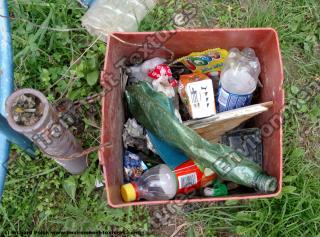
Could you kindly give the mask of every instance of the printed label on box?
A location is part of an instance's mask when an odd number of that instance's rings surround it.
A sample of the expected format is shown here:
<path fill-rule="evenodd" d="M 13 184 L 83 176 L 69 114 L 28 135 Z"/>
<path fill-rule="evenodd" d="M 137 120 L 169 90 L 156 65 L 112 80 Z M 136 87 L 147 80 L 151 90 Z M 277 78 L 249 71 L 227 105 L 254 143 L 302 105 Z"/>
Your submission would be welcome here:
<path fill-rule="evenodd" d="M 186 92 L 189 99 L 189 105 L 191 108 L 192 114 L 192 118 L 196 119 L 197 118 L 202 118 L 210 116 L 216 114 L 214 92 L 211 78 L 206 80 L 202 80 L 196 82 L 188 83 L 186 87 Z"/>

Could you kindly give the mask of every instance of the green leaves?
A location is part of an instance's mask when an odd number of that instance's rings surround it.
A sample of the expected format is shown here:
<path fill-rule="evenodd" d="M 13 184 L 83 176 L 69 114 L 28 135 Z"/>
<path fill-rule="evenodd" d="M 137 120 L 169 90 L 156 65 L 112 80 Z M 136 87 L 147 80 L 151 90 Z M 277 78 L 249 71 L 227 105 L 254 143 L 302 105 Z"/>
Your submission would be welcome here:
<path fill-rule="evenodd" d="M 248 228 L 244 226 L 236 226 L 236 233 L 239 235 L 243 235 L 248 232 Z"/>
<path fill-rule="evenodd" d="M 89 173 L 90 172 L 86 172 L 80 177 L 81 181 L 81 182 L 84 187 L 85 192 L 86 196 L 89 196 L 91 192 L 95 189 L 95 181 L 96 179 L 94 175 Z"/>
<path fill-rule="evenodd" d="M 297 86 L 293 85 L 290 87 L 292 93 L 295 95 L 298 94 L 298 93 L 300 90 Z"/>
<path fill-rule="evenodd" d="M 226 206 L 230 206 L 237 205 L 239 202 L 239 200 L 227 200 L 225 203 Z"/>
<path fill-rule="evenodd" d="M 63 185 L 63 187 L 66 192 L 73 201 L 76 202 L 75 198 L 77 187 L 77 178 L 76 180 L 75 176 L 70 176 L 68 179 L 64 180 Z"/>
<path fill-rule="evenodd" d="M 76 79 L 79 82 L 80 79 L 85 78 L 86 80 L 86 84 L 87 84 L 92 87 L 92 86 L 96 85 L 97 82 L 99 78 L 99 68 L 100 64 L 95 54 L 92 56 L 87 56 L 90 58 L 85 58 L 78 64 L 73 66 L 71 73 Z M 77 83 L 77 87 L 83 86 L 82 85 L 82 83 Z"/>
<path fill-rule="evenodd" d="M 99 76 L 99 72 L 97 71 L 93 71 L 89 73 L 88 73 L 86 77 L 88 85 L 91 86 L 95 85 L 97 83 Z"/>
<path fill-rule="evenodd" d="M 285 194 L 291 194 L 295 193 L 295 192 L 297 188 L 293 186 L 284 186 L 282 189 L 282 193 Z"/>
<path fill-rule="evenodd" d="M 186 237 L 197 237 L 198 236 L 195 231 L 194 227 L 191 225 L 188 229 L 186 235 Z"/>
<path fill-rule="evenodd" d="M 290 183 L 294 181 L 297 177 L 298 176 L 292 175 L 287 175 L 289 176 L 285 176 L 283 179 L 283 183 Z"/>
<path fill-rule="evenodd" d="M 293 112 L 305 113 L 309 110 L 308 105 L 308 103 L 307 103 L 310 98 L 311 95 L 308 94 L 309 90 L 308 92 L 307 87 L 301 88 L 295 85 L 291 85 L 290 88 L 290 90 L 287 97 L 289 106 L 291 110 L 295 111 Z"/>
<path fill-rule="evenodd" d="M 314 48 L 317 44 L 317 37 L 313 34 L 308 35 L 305 39 L 304 44 L 304 50 L 308 53 L 313 54 L 313 50 Z"/>
<path fill-rule="evenodd" d="M 290 155 L 291 158 L 302 158 L 304 156 L 305 152 L 302 148 L 296 147 L 298 148 L 294 148 Z"/>
<path fill-rule="evenodd" d="M 310 114 L 310 118 L 313 123 L 315 123 L 319 121 L 320 119 L 320 108 L 318 104 L 314 104 L 311 109 Z"/>

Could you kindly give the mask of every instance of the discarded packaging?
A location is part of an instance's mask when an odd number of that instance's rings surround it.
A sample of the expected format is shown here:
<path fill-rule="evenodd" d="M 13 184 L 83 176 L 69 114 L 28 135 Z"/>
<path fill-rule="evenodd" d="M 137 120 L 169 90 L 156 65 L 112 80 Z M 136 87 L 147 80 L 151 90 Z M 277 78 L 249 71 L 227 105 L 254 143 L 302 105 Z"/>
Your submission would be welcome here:
<path fill-rule="evenodd" d="M 256 56 L 254 50 L 250 48 L 244 48 L 241 52 L 236 48 L 234 48 L 229 51 L 229 54 L 224 63 L 224 66 L 221 74 L 220 85 L 218 95 L 218 111 L 221 112 L 250 105 L 253 95 L 253 93 L 256 89 L 258 81 L 258 77 L 261 71 L 260 66 L 259 60 Z"/>
<path fill-rule="evenodd" d="M 196 73 L 200 73 L 207 74 L 207 76 L 212 77 L 217 76 L 220 71 L 222 70 L 223 64 L 224 61 L 228 54 L 228 51 L 224 49 L 217 48 L 215 49 L 209 49 L 205 51 L 201 52 L 196 52 L 189 54 L 189 55 L 176 60 L 174 63 L 181 62 L 189 69 L 194 72 Z"/>
<path fill-rule="evenodd" d="M 164 64 L 158 64 L 153 70 L 149 71 L 148 76 L 155 80 L 159 79 L 161 77 L 172 78 L 172 73 L 170 67 Z"/>
<path fill-rule="evenodd" d="M 170 102 L 169 98 L 164 95 L 153 90 L 151 86 L 146 82 L 142 81 L 134 85 L 128 86 L 126 92 L 126 97 L 130 111 L 135 117 L 139 123 L 161 139 L 178 148 L 184 152 L 189 157 L 199 164 L 212 169 L 219 177 L 245 186 L 254 188 L 259 191 L 264 192 L 274 192 L 277 187 L 277 182 L 276 178 L 266 175 L 258 165 L 244 157 L 243 155 L 234 151 L 230 148 L 221 144 L 212 144 L 202 138 L 195 132 L 191 129 L 177 121 L 171 111 L 167 109 Z"/>
<path fill-rule="evenodd" d="M 228 188 L 226 184 L 224 184 L 219 180 L 215 180 L 214 184 L 213 182 L 213 187 L 208 187 L 204 188 L 203 193 L 204 196 L 209 197 L 213 197 L 224 196 L 228 195 Z"/>
<path fill-rule="evenodd" d="M 187 107 L 190 114 L 193 119 L 208 117 L 216 114 L 216 110 L 214 94 L 212 80 L 203 74 L 189 74 L 185 75 L 181 75 L 180 80 L 179 87 L 179 91 L 180 97 L 182 101 Z"/>
<path fill-rule="evenodd" d="M 134 118 L 132 119 L 129 118 L 125 124 L 124 126 L 125 130 L 125 131 L 128 135 L 133 137 L 136 138 L 144 138 L 144 128 L 138 124 L 136 120 Z"/>
<path fill-rule="evenodd" d="M 176 79 L 177 80 L 179 80 L 180 76 L 186 74 L 191 74 L 192 72 L 191 70 L 186 67 L 183 63 L 179 62 L 173 64 L 171 64 L 170 67 L 172 73 L 172 77 Z"/>
<path fill-rule="evenodd" d="M 184 163 L 190 159 L 180 150 L 173 146 L 169 144 L 165 141 L 160 139 L 156 136 L 154 135 L 150 132 L 148 132 L 148 136 L 150 139 L 151 144 L 152 142 L 152 146 L 155 151 L 155 153 L 159 155 L 165 164 L 167 165 L 173 170 Z"/>
<path fill-rule="evenodd" d="M 144 128 L 138 124 L 136 120 L 134 118 L 132 119 L 129 118 L 125 124 L 124 123 L 124 128 L 122 136 L 123 140 L 124 147 L 127 149 L 127 148 L 131 147 L 141 151 L 145 151 L 148 150 L 146 137 L 145 135 Z"/>
<path fill-rule="evenodd" d="M 148 137 L 151 144 L 150 143 L 152 149 L 150 149 L 160 156 L 163 161 L 173 170 L 174 169 L 178 166 L 189 160 L 189 158 L 180 150 L 173 146 L 169 144 L 164 140 L 159 139 L 156 135 L 149 131 L 147 131 L 147 137 Z M 177 117 L 176 113 L 177 109 L 175 109 L 173 104 L 173 100 L 170 98 L 167 104 L 164 105 L 167 109 L 169 111 L 174 115 Z M 180 121 L 178 118 L 174 118 L 177 119 Z"/>
<path fill-rule="evenodd" d="M 177 84 L 176 80 L 172 79 L 172 74 L 170 69 L 167 65 L 161 64 L 157 66 L 150 72 L 148 73 L 149 77 L 153 78 L 152 85 L 153 87 L 156 91 L 164 93 L 167 97 L 171 98 L 175 97 L 176 94 L 174 89 L 177 85 Z"/>
<path fill-rule="evenodd" d="M 152 78 L 149 77 L 149 73 L 153 71 L 157 66 L 162 64 L 167 61 L 165 60 L 167 59 L 157 57 L 144 61 L 142 64 L 129 67 L 128 73 L 129 75 L 129 83 L 134 83 L 142 80 L 145 81 L 152 82 Z"/>
<path fill-rule="evenodd" d="M 175 108 L 174 112 L 178 120 L 182 122 L 181 116 L 179 112 L 179 101 L 178 96 L 176 90 L 178 83 L 172 76 L 171 68 L 163 63 L 167 60 L 166 59 L 157 57 L 155 57 L 144 62 L 140 65 L 130 67 L 128 72 L 130 76 L 129 83 L 130 85 L 139 81 L 146 81 L 151 83 L 153 87 L 156 91 L 164 93 L 167 97 L 172 98 Z"/>
<path fill-rule="evenodd" d="M 178 87 L 178 81 L 172 78 L 173 75 L 171 71 L 170 67 L 164 64 L 161 64 L 157 66 L 153 70 L 148 73 L 148 76 L 154 79 L 155 80 L 162 78 L 160 77 L 168 78 L 168 80 L 170 84 L 173 88 Z"/>
<path fill-rule="evenodd" d="M 174 171 L 176 175 L 178 182 L 178 189 L 177 193 L 184 194 L 188 193 L 197 189 L 200 189 L 201 187 L 205 187 L 211 184 L 212 184 L 213 180 L 217 178 L 217 175 L 211 170 L 207 168 L 202 168 L 202 169 L 192 160 L 188 160 L 188 161 L 177 167 Z"/>
<path fill-rule="evenodd" d="M 128 182 L 137 181 L 148 168 L 147 167 L 143 161 L 141 160 L 139 156 L 129 151 L 125 151 L 124 158 L 124 177 L 126 182 Z"/>
<path fill-rule="evenodd" d="M 217 114 L 211 117 L 198 120 L 190 120 L 183 123 L 193 129 L 201 136 L 207 140 L 213 143 L 217 143 L 220 141 L 220 137 L 227 132 L 237 127 L 246 121 L 255 116 L 264 112 L 268 111 L 268 109 L 272 107 L 273 103 L 272 101 L 253 105 L 224 112 Z"/>
<path fill-rule="evenodd" d="M 263 155 L 261 131 L 259 128 L 248 128 L 246 129 L 242 129 L 228 132 L 228 133 L 222 136 L 222 143 L 226 145 L 231 147 L 234 150 L 240 153 L 241 153 L 249 159 L 256 163 L 261 167 L 262 167 L 263 157 Z"/>
<path fill-rule="evenodd" d="M 133 32 L 138 31 L 138 24 L 145 16 L 156 4 L 156 0 L 119 0 L 115 1 L 107 0 L 95 0 L 95 2 L 91 4 L 90 8 L 82 18 L 82 25 L 87 29 L 90 34 L 95 35 L 101 37 L 102 40 L 106 41 L 108 35 L 114 32 Z"/>
<path fill-rule="evenodd" d="M 38 122 L 42 116 L 43 112 L 43 108 L 41 108 L 41 104 L 38 98 L 32 95 L 25 95 L 23 94 L 14 102 L 12 112 L 13 119 L 18 125 L 23 126 L 31 126 Z"/>
<path fill-rule="evenodd" d="M 151 141 L 149 135 L 148 137 L 148 133 L 146 134 L 147 144 L 147 148 L 155 154 L 159 154 L 158 153 L 154 147 L 154 146 Z"/>
<path fill-rule="evenodd" d="M 137 182 L 132 182 L 121 186 L 121 196 L 125 202 L 129 202 L 136 201 L 141 199 L 152 200 L 167 200 L 172 199 L 176 195 L 177 189 L 177 181 L 175 175 L 168 166 L 161 164 L 152 168 L 147 171 L 139 178 Z"/>

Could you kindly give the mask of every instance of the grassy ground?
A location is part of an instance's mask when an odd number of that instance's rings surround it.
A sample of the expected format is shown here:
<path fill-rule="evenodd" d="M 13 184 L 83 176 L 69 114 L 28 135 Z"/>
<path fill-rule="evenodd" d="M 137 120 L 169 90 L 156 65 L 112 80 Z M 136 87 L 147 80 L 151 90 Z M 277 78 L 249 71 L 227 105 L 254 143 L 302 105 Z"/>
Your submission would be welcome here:
<path fill-rule="evenodd" d="M 316 80 L 320 81 L 320 4 L 318 0 L 254 1 L 245 0 L 235 1 L 215 1 L 192 1 L 198 8 L 197 16 L 189 23 L 189 27 L 253 27 L 270 26 L 276 28 L 279 34 L 285 69 L 286 108 L 284 130 L 284 184 L 283 193 L 279 198 L 246 202 L 229 202 L 217 205 L 196 205 L 172 219 L 184 220 L 178 224 L 181 228 L 180 235 L 186 236 L 320 236 L 320 179 L 319 175 L 320 161 L 319 139 L 320 129 L 320 100 L 319 91 L 311 90 L 307 87 Z M 103 190 L 94 188 L 95 179 L 102 179 L 97 160 L 97 154 L 90 155 L 91 167 L 84 175 L 71 177 L 53 162 L 39 154 L 35 159 L 31 159 L 14 146 L 10 161 L 6 189 L 0 209 L 0 232 L 36 230 L 47 231 L 74 230 L 79 231 L 115 229 L 129 231 L 147 230 L 151 233 L 159 233 L 159 229 L 169 228 L 162 226 L 156 229 L 151 226 L 148 209 L 142 208 L 114 209 L 107 207 Z M 80 27 L 80 18 L 84 11 L 73 0 L 38 1 L 10 0 L 10 10 L 14 18 L 12 22 L 15 57 L 15 80 L 17 88 L 30 87 L 43 91 L 53 103 L 63 95 L 73 100 L 84 97 L 99 90 L 97 74 L 100 68 L 105 48 L 103 43 L 97 42 Z M 140 30 L 159 30 L 168 28 L 168 18 L 187 1 L 170 1 L 162 1 L 145 19 L 140 26 Z M 96 145 L 99 132 L 99 104 L 93 113 L 86 108 L 82 109 L 82 116 L 87 118 L 85 122 L 85 131 L 81 137 L 85 147 Z M 85 52 L 84 56 L 77 60 Z"/>

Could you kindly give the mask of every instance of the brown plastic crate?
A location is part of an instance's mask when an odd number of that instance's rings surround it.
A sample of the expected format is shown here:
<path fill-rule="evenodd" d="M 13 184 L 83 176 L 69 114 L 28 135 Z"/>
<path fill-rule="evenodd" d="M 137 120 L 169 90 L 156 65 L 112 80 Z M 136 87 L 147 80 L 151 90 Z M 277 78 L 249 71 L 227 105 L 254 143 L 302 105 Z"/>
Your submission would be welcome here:
<path fill-rule="evenodd" d="M 101 149 L 99 155 L 100 163 L 103 169 L 109 205 L 113 207 L 121 207 L 135 205 L 142 205 L 163 204 L 173 202 L 177 203 L 186 202 L 182 200 L 160 201 L 141 201 L 129 203 L 124 203 L 120 194 L 120 186 L 123 182 L 123 158 L 122 131 L 125 120 L 125 113 L 123 103 L 123 85 L 119 79 L 119 69 L 121 62 L 138 57 L 144 57 L 144 60 L 157 56 L 170 58 L 170 54 L 164 49 L 153 50 L 144 43 L 153 38 L 157 40 L 162 39 L 164 47 L 174 52 L 174 57 L 177 58 L 195 52 L 217 47 L 229 49 L 233 47 L 243 48 L 252 47 L 256 52 L 261 64 L 261 70 L 260 79 L 263 85 L 257 102 L 273 101 L 274 105 L 269 111 L 262 114 L 253 119 L 254 125 L 261 128 L 263 133 L 264 159 L 263 168 L 268 174 L 277 177 L 279 184 L 277 191 L 271 194 L 262 194 L 256 193 L 250 194 L 232 195 L 225 197 L 205 197 L 188 199 L 189 202 L 207 202 L 274 197 L 281 193 L 282 185 L 282 115 L 284 107 L 283 70 L 278 37 L 277 32 L 271 28 L 245 28 L 241 29 L 203 29 L 154 32 L 114 33 L 114 37 L 109 37 L 103 72 L 101 74 L 101 83 L 108 91 L 102 100 L 102 130 L 101 143 L 111 142 L 113 147 Z M 144 48 L 137 46 L 144 44 Z"/>

